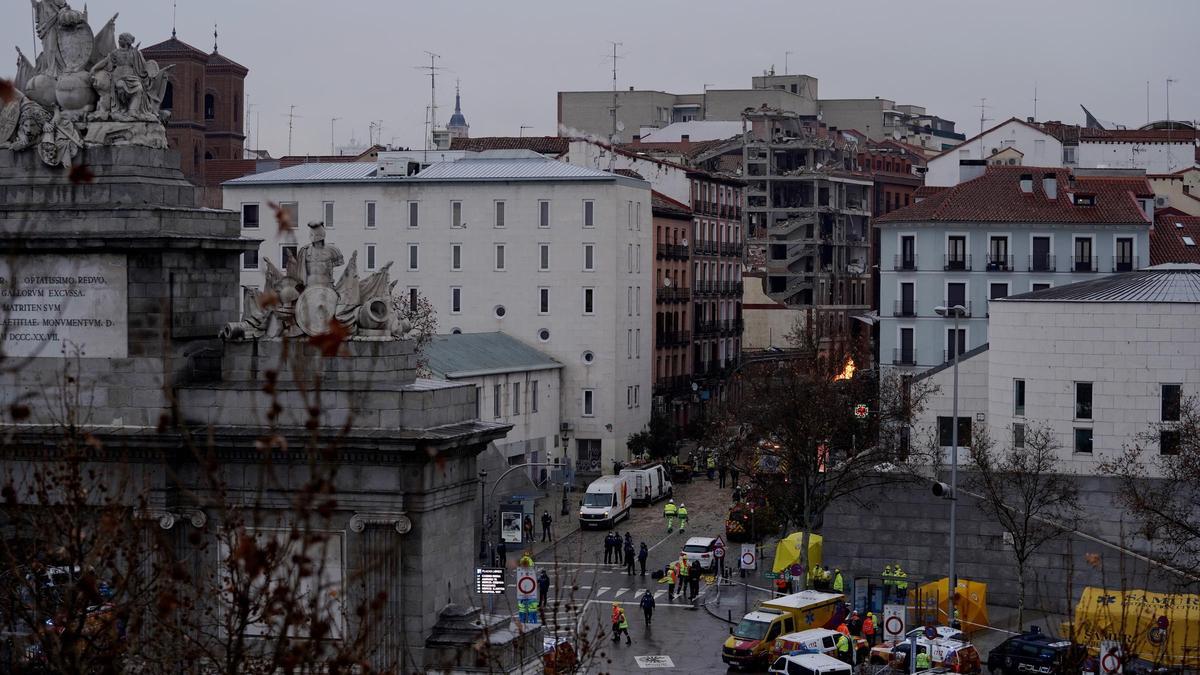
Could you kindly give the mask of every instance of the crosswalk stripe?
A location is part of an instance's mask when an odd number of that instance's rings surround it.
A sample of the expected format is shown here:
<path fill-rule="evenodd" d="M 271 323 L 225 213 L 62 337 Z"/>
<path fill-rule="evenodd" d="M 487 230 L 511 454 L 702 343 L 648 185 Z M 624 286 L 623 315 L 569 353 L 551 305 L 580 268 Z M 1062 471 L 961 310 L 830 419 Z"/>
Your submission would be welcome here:
<path fill-rule="evenodd" d="M 611 587 L 600 587 L 595 594 L 596 596 L 603 595 L 603 594 L 611 589 Z"/>
<path fill-rule="evenodd" d="M 654 599 L 657 601 L 658 598 L 665 594 L 665 590 L 657 590 L 654 594 Z"/>
<path fill-rule="evenodd" d="M 619 597 L 623 594 L 629 591 L 631 589 L 625 588 L 621 588 L 615 592 L 614 597 Z"/>
<path fill-rule="evenodd" d="M 639 596 L 643 595 L 646 591 L 646 589 L 642 588 L 640 588 L 635 591 L 635 596 Z"/>

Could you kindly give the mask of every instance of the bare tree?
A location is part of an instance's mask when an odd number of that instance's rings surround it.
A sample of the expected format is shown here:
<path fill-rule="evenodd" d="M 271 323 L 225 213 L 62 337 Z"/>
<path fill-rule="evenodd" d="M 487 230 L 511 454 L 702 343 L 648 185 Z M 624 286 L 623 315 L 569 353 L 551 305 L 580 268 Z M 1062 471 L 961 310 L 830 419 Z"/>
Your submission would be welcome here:
<path fill-rule="evenodd" d="M 1058 455 L 1061 447 L 1049 429 L 1039 425 L 1027 424 L 1021 444 L 1011 442 L 1003 449 L 998 448 L 984 425 L 976 425 L 972 432 L 972 443 L 969 450 L 971 472 L 967 480 L 968 488 L 981 494 L 979 507 L 1003 529 L 1016 566 L 1018 588 L 1017 625 L 1024 626 L 1024 611 L 1026 603 L 1026 580 L 1030 559 L 1045 544 L 1073 528 L 1078 509 L 1078 488 L 1073 476 L 1064 473 Z"/>

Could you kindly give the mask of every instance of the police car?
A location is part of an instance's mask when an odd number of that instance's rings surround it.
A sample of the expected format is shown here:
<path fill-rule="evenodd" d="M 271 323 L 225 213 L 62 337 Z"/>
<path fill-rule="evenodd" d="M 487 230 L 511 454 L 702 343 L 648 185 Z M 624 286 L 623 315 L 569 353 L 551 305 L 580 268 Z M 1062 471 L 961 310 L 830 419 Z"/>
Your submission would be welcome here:
<path fill-rule="evenodd" d="M 1037 627 L 1033 627 L 1030 631 L 1010 638 L 991 650 L 988 656 L 987 667 L 992 675 L 1016 675 L 1025 673 L 1040 675 L 1059 675 L 1075 669 L 1072 665 L 1082 654 L 1083 648 L 1070 642 L 1045 635 Z"/>
<path fill-rule="evenodd" d="M 953 673 L 966 674 L 980 673 L 982 669 L 981 659 L 976 648 L 970 643 L 948 638 L 937 638 L 932 640 L 922 637 L 916 640 L 917 654 L 930 653 L 931 665 Z M 907 660 L 912 643 L 900 643 L 893 650 L 888 664 L 895 670 L 907 671 Z"/>
<path fill-rule="evenodd" d="M 851 666 L 837 659 L 824 654 L 797 654 L 780 656 L 770 667 L 768 671 L 769 675 L 851 675 L 852 671 Z"/>

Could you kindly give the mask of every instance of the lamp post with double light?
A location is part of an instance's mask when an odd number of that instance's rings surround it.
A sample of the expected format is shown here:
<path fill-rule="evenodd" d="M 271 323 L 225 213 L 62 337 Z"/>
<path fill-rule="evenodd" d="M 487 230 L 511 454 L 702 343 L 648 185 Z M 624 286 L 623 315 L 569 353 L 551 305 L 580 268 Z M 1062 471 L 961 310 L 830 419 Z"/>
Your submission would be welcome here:
<path fill-rule="evenodd" d="M 953 355 L 953 384 L 951 430 L 951 472 L 949 486 L 936 482 L 933 488 L 934 494 L 950 500 L 949 519 L 949 583 L 947 603 L 947 620 L 952 626 L 955 615 L 955 594 L 957 585 L 956 562 L 956 531 L 957 479 L 959 435 L 958 409 L 959 399 L 959 382 L 958 369 L 961 350 L 959 340 L 959 318 L 967 315 L 967 310 L 962 304 L 949 306 L 938 306 L 933 309 L 940 316 L 953 319 L 953 330 L 950 345 Z"/>

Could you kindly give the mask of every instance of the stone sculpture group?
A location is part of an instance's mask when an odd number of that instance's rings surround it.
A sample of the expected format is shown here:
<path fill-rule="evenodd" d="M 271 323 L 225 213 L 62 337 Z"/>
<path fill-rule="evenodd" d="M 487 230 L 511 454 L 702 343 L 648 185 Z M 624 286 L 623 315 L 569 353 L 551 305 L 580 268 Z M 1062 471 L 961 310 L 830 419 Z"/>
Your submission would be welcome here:
<path fill-rule="evenodd" d="M 116 34 L 114 14 L 97 35 L 91 30 L 86 11 L 76 11 L 64 0 L 31 0 L 42 50 L 32 63 L 18 47 L 17 73 L 13 83 L 18 94 L 6 103 L 0 102 L 0 147 L 17 151 L 34 150 L 47 165 L 69 165 L 83 147 L 103 145 L 137 145 L 160 149 L 168 148 L 163 123 L 169 113 L 159 109 L 168 85 L 167 76 L 170 66 L 161 70 L 155 62 L 144 58 L 130 33 Z"/>

